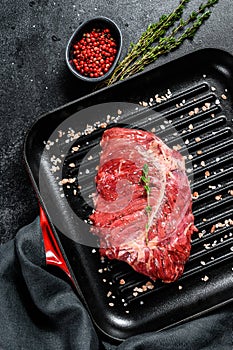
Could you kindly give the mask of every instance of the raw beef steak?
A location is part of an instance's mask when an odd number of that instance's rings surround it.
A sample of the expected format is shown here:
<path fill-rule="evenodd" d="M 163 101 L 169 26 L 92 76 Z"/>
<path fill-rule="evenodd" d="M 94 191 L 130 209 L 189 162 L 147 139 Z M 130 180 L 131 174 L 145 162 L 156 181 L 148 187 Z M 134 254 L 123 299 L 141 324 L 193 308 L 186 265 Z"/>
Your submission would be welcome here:
<path fill-rule="evenodd" d="M 96 178 L 97 194 L 95 202 L 95 212 L 89 217 L 93 223 L 91 231 L 100 237 L 100 253 L 111 259 L 118 259 L 126 262 L 138 272 L 147 275 L 153 280 L 161 279 L 165 282 L 175 281 L 183 272 L 185 263 L 190 255 L 191 241 L 191 235 L 195 229 L 190 188 L 188 179 L 185 172 L 185 165 L 184 160 L 180 153 L 169 148 L 157 137 L 153 133 L 141 130 L 120 128 L 116 127 L 106 130 L 103 135 L 101 142 L 102 149 L 99 168 Z"/>

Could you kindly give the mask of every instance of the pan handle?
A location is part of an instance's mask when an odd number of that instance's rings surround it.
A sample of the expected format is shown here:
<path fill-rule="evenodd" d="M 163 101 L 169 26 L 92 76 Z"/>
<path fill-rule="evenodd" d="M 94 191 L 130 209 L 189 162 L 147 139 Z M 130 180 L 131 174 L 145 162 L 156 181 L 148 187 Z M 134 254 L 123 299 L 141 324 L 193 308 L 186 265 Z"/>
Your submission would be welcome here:
<path fill-rule="evenodd" d="M 40 204 L 40 225 L 41 227 L 44 244 L 46 259 L 46 264 L 49 265 L 57 266 L 58 267 L 65 272 L 72 282 L 74 285 L 74 282 L 64 258 L 62 254 L 56 239 L 54 236 L 53 232 L 49 223 L 46 215 Z"/>

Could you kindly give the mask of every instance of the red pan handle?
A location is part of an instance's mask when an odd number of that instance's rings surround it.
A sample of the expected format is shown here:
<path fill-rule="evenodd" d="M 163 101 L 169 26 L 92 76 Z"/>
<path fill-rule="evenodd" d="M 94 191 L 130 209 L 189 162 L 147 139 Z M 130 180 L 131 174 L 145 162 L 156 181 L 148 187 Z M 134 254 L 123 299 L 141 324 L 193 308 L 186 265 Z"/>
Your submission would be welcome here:
<path fill-rule="evenodd" d="M 46 264 L 56 266 L 63 270 L 73 283 L 75 283 L 74 282 L 67 265 L 62 254 L 58 244 L 51 228 L 46 215 L 44 211 L 40 205 L 40 224 L 42 232 L 46 257 Z"/>

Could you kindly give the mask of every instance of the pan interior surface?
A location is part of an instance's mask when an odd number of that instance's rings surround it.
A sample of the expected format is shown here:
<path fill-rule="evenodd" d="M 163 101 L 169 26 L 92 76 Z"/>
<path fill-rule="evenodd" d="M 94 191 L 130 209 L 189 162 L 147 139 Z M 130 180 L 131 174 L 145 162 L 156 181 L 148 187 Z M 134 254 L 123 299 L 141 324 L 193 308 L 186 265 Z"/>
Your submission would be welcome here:
<path fill-rule="evenodd" d="M 36 190 L 48 214 L 54 223 L 52 209 L 56 208 L 56 215 L 62 218 L 63 226 L 71 232 L 68 236 L 55 223 L 54 234 L 66 256 L 90 314 L 98 329 L 112 340 L 122 340 L 138 333 L 163 329 L 199 315 L 227 302 L 232 298 L 232 258 L 233 166 L 232 158 L 233 142 L 232 138 L 233 74 L 233 58 L 228 54 L 219 50 L 206 49 L 184 57 L 159 68 L 138 75 L 124 82 L 90 95 L 43 117 L 28 136 L 27 142 L 30 147 L 30 153 L 26 146 L 26 161 Z M 186 158 L 187 174 L 190 180 L 193 197 L 193 211 L 198 232 L 193 234 L 191 255 L 181 279 L 168 285 L 160 281 L 154 281 L 134 271 L 125 263 L 101 258 L 98 251 L 98 242 L 89 232 L 88 218 L 93 209 L 92 197 L 95 190 L 95 183 L 94 179 L 99 160 L 99 143 L 104 130 L 116 126 L 135 128 L 152 131 L 171 147 L 180 151 Z M 43 156 L 51 135 L 58 126 L 58 121 L 65 122 L 71 115 L 91 106 L 113 102 L 119 111 L 117 120 L 111 120 L 106 114 L 101 116 L 100 123 L 107 123 L 87 135 L 83 135 L 67 146 L 67 152 L 62 161 L 61 175 L 52 172 L 51 154 Z M 48 190 L 50 203 L 45 200 L 37 172 L 42 167 L 42 177 L 44 192 Z M 78 225 L 66 209 L 66 204 L 79 219 Z M 83 240 L 75 239 L 85 234 L 90 238 L 89 244 L 83 244 Z M 64 145 L 68 135 L 68 129 L 61 138 Z M 73 179 L 61 185 L 62 179 Z M 45 125 L 49 125 L 47 132 L 43 131 Z M 123 108 L 129 104 L 131 108 Z"/>

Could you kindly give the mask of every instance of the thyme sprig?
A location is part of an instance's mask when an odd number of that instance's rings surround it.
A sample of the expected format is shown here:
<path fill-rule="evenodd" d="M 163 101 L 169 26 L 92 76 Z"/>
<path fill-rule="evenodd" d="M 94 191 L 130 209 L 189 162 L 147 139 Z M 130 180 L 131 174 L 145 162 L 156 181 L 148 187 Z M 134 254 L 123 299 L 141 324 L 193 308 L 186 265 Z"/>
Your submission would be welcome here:
<path fill-rule="evenodd" d="M 178 6 L 171 14 L 162 16 L 157 23 L 150 24 L 145 32 L 144 31 L 136 44 L 131 43 L 130 48 L 128 55 L 124 58 L 116 68 L 109 82 L 109 86 L 112 80 L 119 80 L 118 77 L 120 78 L 122 72 L 123 72 L 140 56 L 144 54 L 149 46 L 155 42 L 155 41 L 166 33 L 166 30 L 178 20 L 180 19 L 183 13 L 184 8 L 185 4 L 191 0 L 182 0 Z"/>
<path fill-rule="evenodd" d="M 163 15 L 156 24 L 150 24 L 145 32 L 141 36 L 136 44 L 131 44 L 129 52 L 123 60 L 118 64 L 109 80 L 105 81 L 108 86 L 118 81 L 127 78 L 143 70 L 149 64 L 153 62 L 163 55 L 177 48 L 187 39 L 192 39 L 200 27 L 209 17 L 211 13 L 209 9 L 215 5 L 220 0 L 209 0 L 206 2 L 201 4 L 197 10 L 192 12 L 185 21 L 182 17 L 184 8 L 190 0 L 180 0 L 180 2 L 176 9 L 168 15 Z M 179 21 L 177 25 L 166 35 L 167 31 L 174 26 L 177 21 Z"/>
<path fill-rule="evenodd" d="M 145 210 L 147 214 L 148 220 L 146 224 L 145 230 L 146 232 L 146 236 L 145 240 L 146 244 L 147 245 L 149 241 L 148 232 L 149 234 L 149 224 L 152 208 L 150 204 L 150 195 L 151 189 L 150 184 L 149 169 L 148 164 L 144 164 L 143 168 L 142 169 L 142 173 L 141 180 L 144 185 L 144 189 L 146 190 L 147 198 L 147 205 L 145 209 Z"/>

